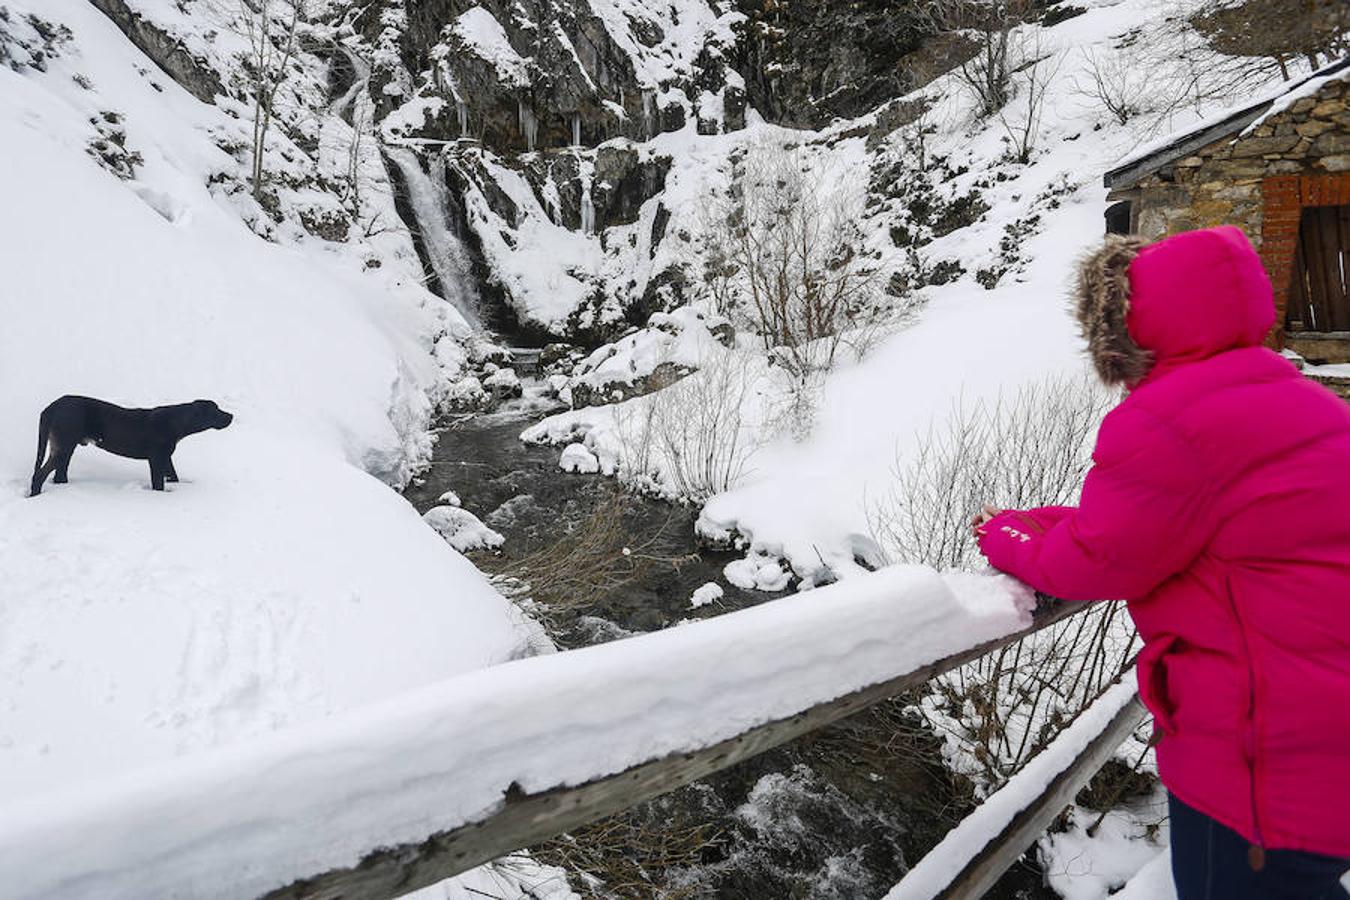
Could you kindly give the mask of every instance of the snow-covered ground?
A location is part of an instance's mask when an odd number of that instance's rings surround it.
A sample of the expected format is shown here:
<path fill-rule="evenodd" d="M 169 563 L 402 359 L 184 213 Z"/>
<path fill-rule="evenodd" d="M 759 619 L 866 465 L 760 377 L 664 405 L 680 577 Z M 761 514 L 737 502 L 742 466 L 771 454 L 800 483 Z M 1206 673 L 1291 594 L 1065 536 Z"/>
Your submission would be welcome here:
<path fill-rule="evenodd" d="M 10 29 L 23 35 L 31 11 L 72 31 L 43 70 L 0 67 L 0 119 L 3 273 L 0 316 L 0 675 L 0 806 L 11 812 L 22 798 L 99 783 L 127 771 L 322 718 L 515 655 L 522 635 L 506 602 L 393 491 L 429 453 L 428 422 L 446 372 L 431 349 L 440 334 L 465 328 L 453 311 L 426 293 L 393 253 L 380 270 L 361 271 L 370 247 L 283 236 L 270 244 L 245 227 L 236 199 L 207 186 L 212 173 L 240 171 L 214 138 L 248 126 L 188 95 L 138 52 L 105 16 L 78 0 L 9 3 Z M 74 456 L 70 481 L 27 499 L 40 409 L 65 393 L 83 393 L 138 407 L 210 397 L 236 416 L 231 428 L 185 439 L 174 460 L 183 482 L 152 493 L 146 465 L 82 447 Z M 107 113 L 116 113 L 128 147 L 144 158 L 129 181 L 103 170 L 86 149 Z"/>

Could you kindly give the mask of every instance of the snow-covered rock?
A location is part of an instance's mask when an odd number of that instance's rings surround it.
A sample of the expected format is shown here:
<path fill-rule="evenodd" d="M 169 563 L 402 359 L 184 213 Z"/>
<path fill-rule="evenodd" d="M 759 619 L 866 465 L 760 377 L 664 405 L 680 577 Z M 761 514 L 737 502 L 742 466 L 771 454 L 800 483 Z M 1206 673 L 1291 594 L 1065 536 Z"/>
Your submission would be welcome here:
<path fill-rule="evenodd" d="M 514 370 L 507 368 L 500 368 L 487 376 L 482 383 L 484 388 L 498 401 L 521 397 L 523 392 L 521 382 Z"/>
<path fill-rule="evenodd" d="M 722 587 L 714 582 L 708 582 L 695 590 L 690 597 L 690 608 L 699 608 L 713 603 L 721 599 L 725 595 Z"/>
<path fill-rule="evenodd" d="M 434 507 L 424 514 L 423 519 L 454 548 L 461 552 L 484 549 L 495 549 L 501 546 L 505 540 L 503 536 L 483 523 L 476 515 L 458 506 L 446 505 Z"/>
<path fill-rule="evenodd" d="M 593 474 L 600 471 L 600 461 L 583 443 L 576 442 L 566 446 L 562 452 L 559 463 L 559 467 L 566 472 L 586 474 Z"/>
<path fill-rule="evenodd" d="M 742 589 L 775 592 L 784 590 L 790 585 L 791 575 L 776 558 L 756 553 L 729 563 L 724 567 L 723 574 L 731 584 Z"/>

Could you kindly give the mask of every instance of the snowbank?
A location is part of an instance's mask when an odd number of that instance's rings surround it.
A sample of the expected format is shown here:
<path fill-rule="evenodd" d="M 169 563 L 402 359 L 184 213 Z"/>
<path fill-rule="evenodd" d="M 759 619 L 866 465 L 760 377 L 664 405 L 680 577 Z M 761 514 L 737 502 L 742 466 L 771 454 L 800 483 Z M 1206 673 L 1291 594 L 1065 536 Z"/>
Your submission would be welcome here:
<path fill-rule="evenodd" d="M 235 200 L 207 188 L 209 175 L 241 169 L 216 143 L 245 125 L 180 90 L 89 4 L 75 0 L 44 0 L 31 10 L 69 26 L 73 35 L 41 72 L 0 67 L 1 244 L 5 261 L 0 314 L 0 677 L 0 801 L 10 823 L 19 799 L 61 787 L 101 783 L 120 772 L 307 722 L 507 658 L 519 641 L 506 603 L 381 480 L 400 483 L 431 449 L 426 431 L 440 372 L 430 351 L 447 309 L 391 265 L 363 274 L 361 248 L 321 241 L 274 244 L 257 237 L 241 222 Z M 151 493 L 146 465 L 83 447 L 75 453 L 70 481 L 27 500 L 40 409 L 64 393 L 86 393 L 136 407 L 211 397 L 236 416 L 232 428 L 186 439 L 174 459 L 184 481 Z M 127 182 L 100 167 L 85 150 L 106 110 L 119 115 L 127 146 L 144 157 Z M 29 9 L 10 3 L 15 22 Z"/>
<path fill-rule="evenodd" d="M 529 792 L 584 782 L 649 760 L 709 745 L 1029 625 L 1032 597 L 1025 588 L 1003 577 L 944 576 L 920 567 L 897 567 L 806 594 L 653 634 L 472 672 L 321 722 L 140 772 L 10 805 L 0 825 L 0 896 L 7 898 L 249 897 L 305 875 L 356 863 L 365 851 L 421 838 L 490 815 L 512 783 Z"/>

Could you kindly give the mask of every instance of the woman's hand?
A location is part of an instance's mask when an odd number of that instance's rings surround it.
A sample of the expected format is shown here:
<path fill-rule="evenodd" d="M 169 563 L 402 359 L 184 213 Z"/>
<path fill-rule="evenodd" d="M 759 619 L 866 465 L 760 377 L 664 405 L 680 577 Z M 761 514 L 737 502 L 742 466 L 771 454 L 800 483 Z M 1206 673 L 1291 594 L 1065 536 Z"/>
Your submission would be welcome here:
<path fill-rule="evenodd" d="M 997 515 L 1001 514 L 1003 510 L 992 505 L 985 503 L 979 512 L 971 519 L 971 529 L 973 534 L 978 537 L 984 535 L 984 526 Z"/>

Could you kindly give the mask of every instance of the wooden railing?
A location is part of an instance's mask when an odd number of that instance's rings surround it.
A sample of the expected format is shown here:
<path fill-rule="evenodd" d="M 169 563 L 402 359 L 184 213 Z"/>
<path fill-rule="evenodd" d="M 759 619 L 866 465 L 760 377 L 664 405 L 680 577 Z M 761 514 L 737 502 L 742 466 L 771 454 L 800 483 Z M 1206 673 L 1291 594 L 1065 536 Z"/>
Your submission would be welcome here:
<path fill-rule="evenodd" d="M 1022 631 L 968 649 L 886 681 L 811 708 L 789 718 L 770 722 L 701 750 L 666 757 L 579 785 L 532 793 L 509 791 L 500 809 L 481 821 L 367 854 L 357 865 L 314 875 L 267 894 L 267 899 L 382 900 L 433 884 L 484 863 L 645 802 L 918 687 L 936 677 L 1086 609 L 1089 605 L 1044 601 L 1033 615 L 1033 624 Z M 1042 818 L 1060 812 L 1084 780 L 1093 774 L 1124 736 L 1119 725 L 1110 730 L 1072 775 L 1057 783 L 1054 790 L 991 855 L 971 862 L 982 885 L 987 874 L 999 875 L 1046 826 Z M 1025 838 L 1027 842 L 1014 852 L 1008 848 Z"/>
<path fill-rule="evenodd" d="M 11 806 L 0 819 L 0 899 L 173 896 L 238 898 L 390 898 L 416 890 L 645 802 L 908 691 L 1090 607 L 1044 600 L 1028 614 L 1025 592 L 993 579 L 947 580 L 930 571 L 902 567 L 678 628 L 578 651 L 528 659 L 478 671 L 309 726 Z M 1134 708 L 1098 731 L 1053 778 L 966 861 L 952 897 L 973 897 L 1021 853 L 1131 728 Z"/>

